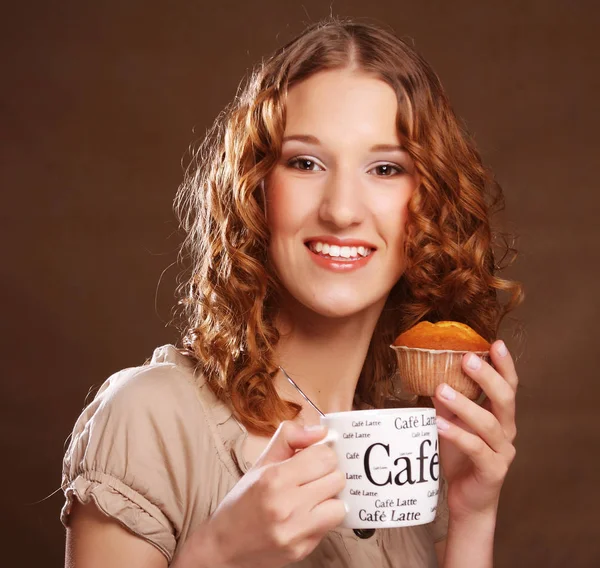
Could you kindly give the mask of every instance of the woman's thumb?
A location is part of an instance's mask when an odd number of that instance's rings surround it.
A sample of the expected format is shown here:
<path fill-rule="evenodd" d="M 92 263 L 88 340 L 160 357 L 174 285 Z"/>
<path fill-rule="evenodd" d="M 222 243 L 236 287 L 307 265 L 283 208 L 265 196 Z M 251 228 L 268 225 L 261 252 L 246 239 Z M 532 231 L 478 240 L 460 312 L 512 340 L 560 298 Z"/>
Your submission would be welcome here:
<path fill-rule="evenodd" d="M 327 428 L 319 425 L 315 426 L 304 427 L 292 421 L 283 421 L 273 436 L 270 442 L 257 461 L 255 466 L 262 466 L 271 463 L 277 463 L 293 457 L 297 450 L 305 448 L 317 442 L 325 436 Z"/>

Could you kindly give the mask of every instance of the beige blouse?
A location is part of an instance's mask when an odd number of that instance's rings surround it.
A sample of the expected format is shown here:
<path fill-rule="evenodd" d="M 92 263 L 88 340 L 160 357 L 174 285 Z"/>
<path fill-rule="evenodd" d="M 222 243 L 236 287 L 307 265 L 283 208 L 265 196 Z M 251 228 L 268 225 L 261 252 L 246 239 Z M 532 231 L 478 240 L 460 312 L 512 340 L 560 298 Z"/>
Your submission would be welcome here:
<path fill-rule="evenodd" d="M 188 537 L 215 509 L 251 465 L 244 460 L 242 448 L 248 432 L 236 419 L 227 405 L 218 400 L 206 382 L 196 373 L 191 359 L 170 344 L 156 349 L 150 362 L 140 367 L 126 369 L 108 378 L 92 402 L 85 409 L 76 422 L 68 449 L 64 458 L 62 488 L 67 499 L 61 513 L 61 521 L 67 526 L 73 498 L 85 503 L 93 500 L 99 509 L 160 550 L 170 563 Z M 351 568 L 383 567 L 388 568 L 421 568 L 437 566 L 433 543 L 446 537 L 448 518 L 444 483 L 437 517 L 433 523 L 413 527 L 377 530 L 374 537 L 365 540 L 357 538 L 351 529 L 339 528 L 329 532 L 314 551 L 302 561 L 293 565 L 298 568 L 338 567 Z"/>

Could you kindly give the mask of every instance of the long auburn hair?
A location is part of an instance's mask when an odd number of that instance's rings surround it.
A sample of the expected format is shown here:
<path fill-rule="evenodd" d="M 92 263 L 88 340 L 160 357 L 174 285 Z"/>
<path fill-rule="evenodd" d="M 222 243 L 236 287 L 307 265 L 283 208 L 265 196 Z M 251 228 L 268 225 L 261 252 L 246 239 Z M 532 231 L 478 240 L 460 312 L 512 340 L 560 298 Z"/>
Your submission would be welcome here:
<path fill-rule="evenodd" d="M 514 259 L 516 252 L 499 233 L 492 233 L 489 216 L 503 207 L 503 191 L 483 163 L 473 141 L 455 115 L 437 75 L 413 48 L 390 32 L 375 25 L 331 18 L 313 25 L 254 69 L 232 103 L 221 113 L 194 156 L 177 195 L 175 207 L 186 234 L 182 250 L 190 269 L 179 289 L 183 320 L 183 346 L 195 356 L 197 367 L 218 397 L 231 405 L 244 426 L 257 433 L 272 434 L 282 420 L 294 418 L 301 407 L 279 397 L 272 382 L 278 368 L 274 350 L 280 337 L 274 323 L 281 286 L 268 257 L 269 234 L 261 185 L 279 159 L 285 123 L 285 95 L 292 86 L 318 72 L 349 67 L 378 77 L 393 87 L 398 99 L 397 128 L 401 143 L 414 160 L 421 182 L 409 201 L 405 251 L 407 266 L 404 274 L 392 290 L 373 335 L 357 387 L 357 395 L 365 402 L 380 408 L 391 393 L 389 385 L 396 371 L 396 357 L 389 347 L 395 336 L 422 320 L 453 320 L 466 323 L 491 342 L 496 336 L 502 317 L 522 301 L 521 284 L 496 276 L 502 262 Z"/>

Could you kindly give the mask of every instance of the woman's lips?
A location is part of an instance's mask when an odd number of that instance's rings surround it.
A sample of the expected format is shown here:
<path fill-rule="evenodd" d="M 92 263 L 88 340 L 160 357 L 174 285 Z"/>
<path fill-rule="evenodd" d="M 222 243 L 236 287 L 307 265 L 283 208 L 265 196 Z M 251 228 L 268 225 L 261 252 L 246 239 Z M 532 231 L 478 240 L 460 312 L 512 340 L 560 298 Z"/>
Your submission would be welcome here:
<path fill-rule="evenodd" d="M 333 257 L 328 254 L 324 254 L 323 251 L 318 252 L 308 243 L 306 246 L 306 250 L 314 262 L 321 267 L 336 272 L 347 272 L 360 269 L 366 265 L 371 259 L 375 252 L 375 250 L 369 250 L 366 256 L 359 255 L 357 250 L 356 256 L 352 256 L 347 258 L 340 256 L 335 256 Z M 338 251 L 334 248 L 334 252 L 338 253 Z"/>

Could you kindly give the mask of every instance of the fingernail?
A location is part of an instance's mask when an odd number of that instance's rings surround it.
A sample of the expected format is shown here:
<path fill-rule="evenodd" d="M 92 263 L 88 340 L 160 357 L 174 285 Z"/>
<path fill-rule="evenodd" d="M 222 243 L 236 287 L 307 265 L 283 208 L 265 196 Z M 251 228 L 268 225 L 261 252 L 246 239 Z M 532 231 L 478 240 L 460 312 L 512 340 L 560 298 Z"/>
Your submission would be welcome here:
<path fill-rule="evenodd" d="M 444 384 L 440 394 L 444 398 L 448 400 L 455 400 L 456 396 L 456 391 L 446 384 Z"/>
<path fill-rule="evenodd" d="M 502 357 L 506 356 L 508 353 L 507 347 L 503 341 L 500 341 L 498 344 L 497 349 L 497 353 Z"/>
<path fill-rule="evenodd" d="M 310 425 L 304 426 L 304 430 L 309 433 L 316 432 L 323 432 L 325 428 L 325 426 L 318 424 L 314 425 Z"/>
<path fill-rule="evenodd" d="M 481 366 L 481 360 L 478 356 L 474 354 L 470 354 L 467 361 L 467 367 L 473 370 L 478 370 Z"/>
<path fill-rule="evenodd" d="M 442 418 L 438 416 L 436 416 L 436 423 L 439 430 L 446 431 L 450 428 L 450 426 L 448 422 Z"/>
<path fill-rule="evenodd" d="M 346 514 L 348 514 L 350 511 L 350 509 L 347 503 L 344 502 L 344 506 Z"/>

